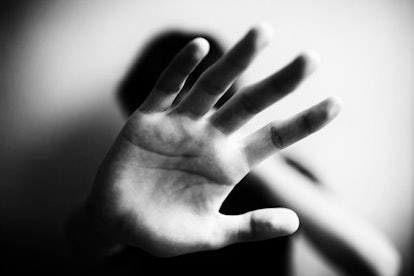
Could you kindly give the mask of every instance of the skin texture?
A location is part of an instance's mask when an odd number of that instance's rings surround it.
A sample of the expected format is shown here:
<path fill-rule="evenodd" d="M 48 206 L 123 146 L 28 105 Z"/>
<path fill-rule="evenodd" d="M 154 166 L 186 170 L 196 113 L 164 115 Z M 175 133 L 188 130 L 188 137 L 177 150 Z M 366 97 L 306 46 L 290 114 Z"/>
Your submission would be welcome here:
<path fill-rule="evenodd" d="M 206 40 L 199 38 L 192 41 L 178 54 L 163 73 L 146 101 L 137 109 L 124 126 L 99 169 L 94 185 L 86 204 L 87 216 L 96 232 L 107 240 L 109 244 L 126 244 L 139 247 L 156 256 L 167 257 L 180 255 L 192 252 L 216 249 L 238 242 L 262 240 L 293 233 L 299 226 L 298 218 L 292 210 L 281 208 L 260 209 L 239 215 L 224 215 L 219 212 L 220 206 L 237 183 L 256 165 L 274 153 L 292 144 L 318 130 L 334 118 L 340 110 L 340 102 L 334 98 L 328 99 L 284 121 L 274 122 L 248 136 L 236 141 L 230 136 L 257 114 L 295 89 L 313 70 L 317 61 L 314 54 L 302 54 L 279 71 L 259 82 L 243 88 L 218 110 L 212 110 L 213 105 L 250 64 L 258 53 L 271 39 L 271 27 L 261 24 L 252 29 L 225 55 L 203 73 L 199 79 L 189 91 L 181 90 L 186 78 L 207 53 L 208 45 Z"/>

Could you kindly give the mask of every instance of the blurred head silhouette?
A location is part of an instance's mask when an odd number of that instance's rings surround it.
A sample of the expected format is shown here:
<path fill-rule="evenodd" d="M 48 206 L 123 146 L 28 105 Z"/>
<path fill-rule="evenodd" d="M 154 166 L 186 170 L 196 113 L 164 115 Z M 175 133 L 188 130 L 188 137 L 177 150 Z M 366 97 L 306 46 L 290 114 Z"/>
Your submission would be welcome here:
<path fill-rule="evenodd" d="M 175 30 L 171 30 L 162 33 L 156 36 L 147 43 L 130 70 L 126 77 L 121 84 L 120 88 L 117 95 L 123 110 L 127 116 L 131 115 L 144 101 L 151 91 L 162 72 L 168 65 L 179 51 L 188 43 L 195 38 L 199 37 L 203 37 L 209 41 L 210 47 L 209 53 L 188 77 L 183 88 L 184 91 L 188 91 L 204 71 L 218 60 L 225 52 L 224 48 L 216 38 L 208 34 L 200 33 L 192 33 Z M 215 107 L 219 107 L 224 103 L 235 93 L 237 84 L 234 84 L 222 97 L 216 104 Z"/>

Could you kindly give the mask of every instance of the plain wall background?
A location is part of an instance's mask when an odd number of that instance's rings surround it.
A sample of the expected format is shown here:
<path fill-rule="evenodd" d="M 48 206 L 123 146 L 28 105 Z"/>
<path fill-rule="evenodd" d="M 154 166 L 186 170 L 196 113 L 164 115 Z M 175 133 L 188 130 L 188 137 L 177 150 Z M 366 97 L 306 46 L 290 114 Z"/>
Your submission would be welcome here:
<path fill-rule="evenodd" d="M 323 58 L 320 69 L 292 95 L 274 106 L 251 125 L 264 124 L 265 120 L 285 117 L 303 109 L 330 95 L 340 96 L 345 102 L 343 113 L 332 125 L 288 150 L 291 154 L 299 156 L 320 173 L 329 186 L 351 206 L 383 231 L 403 254 L 407 264 L 412 252 L 413 208 L 413 152 L 414 36 L 414 2 L 407 0 L 358 0 L 228 1 L 155 0 L 147 1 L 91 1 L 51 1 L 8 1 L 1 12 L 0 27 L 0 140 L 0 248 L 3 260 L 10 264 L 22 259 L 32 266 L 45 265 L 53 260 L 57 264 L 65 264 L 63 226 L 68 213 L 84 196 L 92 182 L 96 168 L 124 121 L 114 96 L 117 86 L 145 42 L 158 31 L 173 27 L 212 32 L 230 46 L 254 24 L 263 20 L 271 23 L 275 30 L 275 41 L 264 51 L 242 78 L 247 83 L 263 78 L 289 61 L 303 50 L 314 48 Z M 302 240 L 295 248 L 295 261 L 299 263 L 297 275 L 338 275 Z"/>

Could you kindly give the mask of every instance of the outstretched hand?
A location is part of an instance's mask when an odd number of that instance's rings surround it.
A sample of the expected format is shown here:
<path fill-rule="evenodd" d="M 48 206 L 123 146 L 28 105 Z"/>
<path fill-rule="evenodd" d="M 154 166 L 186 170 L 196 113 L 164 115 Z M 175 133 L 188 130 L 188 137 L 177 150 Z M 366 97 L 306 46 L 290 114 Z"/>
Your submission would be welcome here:
<path fill-rule="evenodd" d="M 97 229 L 114 241 L 142 248 L 154 255 L 168 257 L 199 251 L 216 249 L 238 242 L 262 240 L 292 233 L 297 229 L 299 222 L 295 212 L 282 208 L 261 209 L 240 215 L 224 215 L 219 212 L 222 203 L 238 182 L 249 172 L 252 167 L 272 154 L 316 131 L 336 116 L 339 110 L 339 105 L 336 99 L 328 99 L 285 121 L 271 123 L 258 131 L 238 141 L 229 137 L 254 116 L 293 90 L 314 68 L 314 57 L 309 54 L 301 55 L 281 70 L 259 82 L 243 88 L 218 110 L 212 110 L 213 105 L 249 65 L 257 54 L 270 41 L 271 29 L 266 25 L 258 25 L 247 33 L 232 49 L 205 72 L 188 92 L 181 90 L 187 77 L 208 52 L 208 42 L 201 38 L 195 39 L 182 49 L 162 74 L 150 95 L 129 119 L 114 143 L 98 172 L 95 183 L 87 202 L 87 212 Z"/>

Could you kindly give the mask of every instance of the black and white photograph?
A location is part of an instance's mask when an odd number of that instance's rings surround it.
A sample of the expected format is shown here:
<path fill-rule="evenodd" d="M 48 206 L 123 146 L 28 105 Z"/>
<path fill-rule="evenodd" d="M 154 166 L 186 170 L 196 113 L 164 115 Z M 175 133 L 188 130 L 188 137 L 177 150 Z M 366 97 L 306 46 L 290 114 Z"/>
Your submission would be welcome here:
<path fill-rule="evenodd" d="M 408 0 L 209 0 L 4 0 L 0 9 L 0 275 L 120 275 L 264 275 L 287 276 L 413 276 L 414 227 L 414 1 Z"/>

